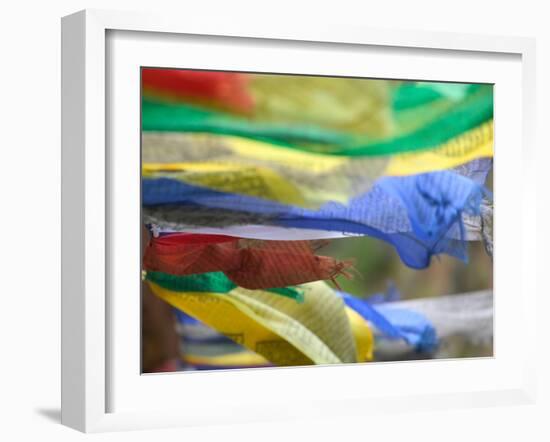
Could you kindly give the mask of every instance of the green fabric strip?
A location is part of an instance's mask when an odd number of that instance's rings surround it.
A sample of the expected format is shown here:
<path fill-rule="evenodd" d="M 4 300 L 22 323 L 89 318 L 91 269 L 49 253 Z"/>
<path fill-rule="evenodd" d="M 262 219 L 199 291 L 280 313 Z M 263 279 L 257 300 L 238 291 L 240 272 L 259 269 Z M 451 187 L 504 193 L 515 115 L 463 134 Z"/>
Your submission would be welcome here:
<path fill-rule="evenodd" d="M 147 271 L 145 274 L 145 279 L 154 283 L 166 289 L 177 292 L 204 292 L 227 293 L 238 287 L 222 272 L 213 272 L 189 275 L 173 275 L 161 272 Z M 300 302 L 304 302 L 304 293 L 297 288 L 293 287 L 285 287 L 281 288 L 274 288 L 266 289 L 266 291 L 290 298 Z"/>
<path fill-rule="evenodd" d="M 420 106 L 428 105 L 439 99 L 449 99 L 453 101 L 457 101 L 469 94 L 474 93 L 482 86 L 477 84 L 463 84 L 424 82 L 412 82 L 404 84 L 395 90 L 393 96 L 393 109 L 397 112 L 407 109 L 416 108 Z"/>
<path fill-rule="evenodd" d="M 471 95 L 447 112 L 422 127 L 411 133 L 385 141 L 379 141 L 350 149 L 345 153 L 350 156 L 371 155 L 386 155 L 423 150 L 433 148 L 493 118 L 493 99 L 492 90 L 482 88 L 475 94 Z"/>
<path fill-rule="evenodd" d="M 396 91 L 393 98 L 393 109 L 396 111 L 412 108 L 430 103 L 442 97 L 441 93 L 435 89 L 427 88 L 420 88 L 413 84 L 400 87 Z"/>
<path fill-rule="evenodd" d="M 463 99 L 457 100 L 450 106 L 445 106 L 444 111 L 435 113 L 433 118 L 411 131 L 392 137 L 376 140 L 323 129 L 310 126 L 300 126 L 268 124 L 259 123 L 216 112 L 208 111 L 181 104 L 172 104 L 156 102 L 146 99 L 142 101 L 142 128 L 146 131 L 167 131 L 204 132 L 247 137 L 274 144 L 301 150 L 321 152 L 332 155 L 347 156 L 379 156 L 418 151 L 433 148 L 493 118 L 493 97 L 492 86 L 482 85 L 474 85 L 468 89 Z M 401 105 L 403 111 L 410 112 L 418 107 L 418 114 L 431 105 L 420 96 L 415 104 Z M 400 120 L 397 113 L 395 119 Z M 440 103 L 441 99 L 433 102 Z"/>
<path fill-rule="evenodd" d="M 142 130 L 147 131 L 203 132 L 226 135 L 242 136 L 272 143 L 286 145 L 290 147 L 297 147 L 293 143 L 342 144 L 353 140 L 349 135 L 322 129 L 314 126 L 296 126 L 254 122 L 218 112 L 201 109 L 185 104 L 178 104 L 159 102 L 144 98 L 142 102 Z"/>

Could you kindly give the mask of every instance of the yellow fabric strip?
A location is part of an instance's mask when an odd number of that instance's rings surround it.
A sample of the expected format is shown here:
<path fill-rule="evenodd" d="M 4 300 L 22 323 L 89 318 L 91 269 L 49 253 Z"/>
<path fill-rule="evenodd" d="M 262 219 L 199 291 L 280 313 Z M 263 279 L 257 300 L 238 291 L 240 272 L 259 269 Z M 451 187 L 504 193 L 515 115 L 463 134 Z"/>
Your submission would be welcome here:
<path fill-rule="evenodd" d="M 179 293 L 164 289 L 153 283 L 149 283 L 154 293 L 162 299 L 251 350 L 261 355 L 276 365 L 299 365 L 362 362 L 372 357 L 373 338 L 369 328 L 365 321 L 359 322 L 353 314 L 350 321 L 350 314 L 342 301 L 329 286 L 322 282 L 300 285 L 305 294 L 305 301 L 299 304 L 292 300 L 268 292 L 238 288 L 226 294 L 185 292 Z M 351 323 L 357 324 L 352 331 Z"/>
<path fill-rule="evenodd" d="M 295 185 L 268 168 L 243 166 L 238 164 L 204 163 L 149 164 L 144 165 L 143 177 L 168 177 L 188 183 L 207 187 L 215 190 L 264 198 L 297 206 L 306 206 L 306 201 L 302 194 L 302 190 Z M 164 174 L 160 171 L 172 172 L 169 174 Z"/>
<path fill-rule="evenodd" d="M 366 320 L 359 315 L 356 311 L 346 306 L 346 313 L 348 317 L 356 345 L 356 350 L 357 362 L 373 361 L 374 345 L 374 336 L 372 330 Z"/>
<path fill-rule="evenodd" d="M 416 174 L 452 168 L 481 157 L 493 157 L 493 120 L 479 126 L 456 137 L 434 149 L 418 152 L 402 154 L 393 156 L 386 170 L 386 175 L 400 176 Z"/>
<path fill-rule="evenodd" d="M 182 355 L 182 360 L 187 363 L 193 365 L 204 365 L 229 367 L 233 366 L 237 367 L 244 366 L 259 366 L 268 364 L 268 361 L 260 355 L 249 351 L 241 351 L 243 352 L 211 356 L 199 356 L 187 354 Z"/>
<path fill-rule="evenodd" d="M 356 194 L 367 191 L 376 179 L 381 176 L 388 162 L 388 158 L 354 159 L 306 152 L 239 137 L 183 133 L 143 133 L 143 177 L 169 177 L 223 191 L 262 197 L 284 203 L 314 208 L 331 200 L 345 203 Z M 247 185 L 242 184 L 243 180 L 242 175 L 246 178 Z"/>
<path fill-rule="evenodd" d="M 197 319 L 238 343 L 253 351 L 258 352 L 277 365 L 307 365 L 312 363 L 311 359 L 306 356 L 274 332 L 241 311 L 237 303 L 226 294 L 183 292 L 174 292 L 163 288 L 149 281 L 153 293 L 174 307 Z M 261 351 L 269 348 L 279 347 L 282 351 L 277 354 Z"/>
<path fill-rule="evenodd" d="M 294 180 L 290 180 L 267 168 L 245 166 L 232 164 L 202 163 L 179 163 L 169 167 L 179 167 L 178 171 L 171 171 L 167 168 L 159 167 L 159 171 L 153 171 L 149 169 L 161 165 L 153 164 L 147 164 L 147 169 L 143 173 L 144 178 L 156 178 L 161 177 L 175 179 L 186 183 L 198 185 L 220 191 L 263 198 L 286 204 L 310 208 L 316 208 L 328 201 L 335 201 L 347 203 L 351 195 L 349 190 L 343 190 L 349 188 L 346 176 L 332 180 L 336 187 L 320 191 L 324 186 L 320 184 L 317 188 L 308 184 Z"/>
<path fill-rule="evenodd" d="M 193 365 L 199 365 L 222 366 L 226 367 L 235 366 L 256 366 L 268 364 L 268 361 L 259 354 L 246 350 L 237 353 L 223 354 L 212 356 L 199 356 L 186 353 L 182 356 L 182 360 L 187 363 Z M 353 336 L 355 340 L 357 361 L 360 362 L 371 361 L 373 358 L 373 344 L 374 340 L 373 333 L 367 322 L 357 313 L 352 309 L 346 306 L 346 313 L 350 322 Z M 202 344 L 206 346 L 209 344 Z"/>
<path fill-rule="evenodd" d="M 333 171 L 346 164 L 350 161 L 348 158 L 301 151 L 300 151 L 250 139 L 237 137 L 224 137 L 224 141 L 234 153 L 242 157 L 247 157 L 259 160 L 269 159 L 270 161 L 301 172 L 306 171 L 315 174 L 319 174 Z"/>
<path fill-rule="evenodd" d="M 143 132 L 142 137 L 144 170 L 157 170 L 159 166 L 150 165 L 146 163 L 187 163 L 191 161 L 209 161 L 233 158 L 251 159 L 269 163 L 281 165 L 297 170 L 317 174 L 334 170 L 350 160 L 346 157 L 327 155 L 317 153 L 307 152 L 241 137 L 195 133 L 157 132 Z"/>

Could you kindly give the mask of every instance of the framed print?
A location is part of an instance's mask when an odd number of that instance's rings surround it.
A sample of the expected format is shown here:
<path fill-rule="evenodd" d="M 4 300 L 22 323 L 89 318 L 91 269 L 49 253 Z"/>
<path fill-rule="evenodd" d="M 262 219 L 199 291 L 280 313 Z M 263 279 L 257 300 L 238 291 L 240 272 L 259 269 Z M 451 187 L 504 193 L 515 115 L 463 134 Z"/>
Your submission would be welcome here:
<path fill-rule="evenodd" d="M 63 130 L 62 423 L 85 432 L 361 414 L 381 409 L 391 412 L 416 408 L 450 408 L 532 402 L 535 379 L 529 338 L 534 332 L 534 269 L 522 264 L 535 249 L 534 196 L 526 191 L 532 178 L 527 172 L 534 158 L 531 124 L 534 97 L 533 42 L 527 39 L 327 27 L 288 28 L 245 23 L 219 24 L 138 14 L 86 11 L 63 18 Z"/>

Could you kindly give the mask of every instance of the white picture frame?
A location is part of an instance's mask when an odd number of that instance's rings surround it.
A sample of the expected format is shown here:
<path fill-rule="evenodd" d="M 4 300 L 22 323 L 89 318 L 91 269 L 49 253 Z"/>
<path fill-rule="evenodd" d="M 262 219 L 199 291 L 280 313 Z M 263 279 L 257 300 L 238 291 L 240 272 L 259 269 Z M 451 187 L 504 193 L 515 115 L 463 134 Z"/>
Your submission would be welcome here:
<path fill-rule="evenodd" d="M 522 265 L 519 277 L 511 279 L 512 254 L 523 263 L 536 254 L 535 217 L 537 202 L 534 187 L 534 144 L 535 48 L 533 39 L 406 31 L 393 31 L 321 25 L 293 26 L 243 21 L 220 22 L 137 13 L 87 10 L 62 18 L 62 424 L 85 432 L 289 419 L 297 416 L 312 417 L 362 415 L 381 410 L 393 412 L 415 409 L 431 409 L 533 403 L 535 392 L 535 359 L 531 343 L 535 334 L 536 280 L 533 267 Z M 139 342 L 139 287 L 139 273 L 132 273 L 140 265 L 134 258 L 139 254 L 138 227 L 139 186 L 129 190 L 140 167 L 130 151 L 139 134 L 139 106 L 133 89 L 115 98 L 112 85 L 128 74 L 128 89 L 138 74 L 134 69 L 148 53 L 153 64 L 183 67 L 181 59 L 169 62 L 175 46 L 187 44 L 184 39 L 193 40 L 190 50 L 199 58 L 199 49 L 238 47 L 243 51 L 234 63 L 243 62 L 247 50 L 273 48 L 273 58 L 264 57 L 262 70 L 277 71 L 276 51 L 290 50 L 302 55 L 317 51 L 328 51 L 342 62 L 339 67 L 318 65 L 315 73 L 333 74 L 360 73 L 362 68 L 346 63 L 356 51 L 366 50 L 386 59 L 396 78 L 478 81 L 496 81 L 495 110 L 496 164 L 495 284 L 496 302 L 496 347 L 494 359 L 364 365 L 162 375 L 141 375 L 134 361 Z M 398 381 L 393 391 L 383 389 L 385 377 L 401 380 L 405 371 L 418 381 L 416 388 Z M 514 166 L 524 186 L 513 188 L 498 173 Z M 183 375 L 194 380 L 186 386 L 186 402 L 177 407 L 174 399 Z M 356 383 L 366 371 L 379 380 L 380 388 L 366 388 Z M 122 233 L 119 226 L 135 218 L 135 232 Z M 125 255 L 132 264 L 128 268 L 112 270 Z M 446 388 L 444 378 L 464 373 L 464 379 L 453 378 L 453 388 Z M 217 62 L 229 70 L 239 67 L 230 60 L 221 58 Z M 126 295 L 113 297 L 131 279 Z M 389 76 L 382 70 L 370 71 L 370 76 Z M 464 61 L 451 67 L 446 56 Z M 516 241 L 506 241 L 506 233 L 513 230 Z M 324 392 L 315 388 L 321 381 L 327 385 Z M 134 169 L 121 169 L 124 162 L 132 163 Z M 282 383 L 289 386 L 288 392 L 280 393 Z M 518 295 L 512 301 L 507 294 L 513 291 Z M 490 57 L 500 62 L 491 68 Z M 208 391 L 208 401 L 199 392 Z M 300 57 L 302 65 L 312 62 Z M 122 351 L 120 341 L 129 343 Z M 405 72 L 404 58 L 410 61 Z M 512 347 L 521 340 L 521 349 Z M 343 380 L 338 389 L 335 380 Z M 135 244 L 125 241 L 135 237 Z M 425 67 L 429 58 L 430 72 Z"/>

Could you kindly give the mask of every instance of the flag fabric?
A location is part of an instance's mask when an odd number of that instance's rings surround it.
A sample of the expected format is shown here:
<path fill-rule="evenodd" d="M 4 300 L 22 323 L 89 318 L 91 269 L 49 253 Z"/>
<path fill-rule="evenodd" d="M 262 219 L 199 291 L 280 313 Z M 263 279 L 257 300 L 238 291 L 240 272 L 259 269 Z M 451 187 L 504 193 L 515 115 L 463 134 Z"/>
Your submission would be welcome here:
<path fill-rule="evenodd" d="M 435 255 L 446 254 L 467 262 L 467 242 L 481 240 L 492 254 L 492 195 L 484 185 L 493 165 L 493 89 L 491 85 L 441 83 L 143 68 L 142 73 L 142 217 L 151 234 L 143 256 L 143 276 L 153 293 L 177 309 L 183 347 L 182 362 L 189 369 L 202 369 L 367 362 L 374 359 L 379 338 L 398 341 L 417 352 L 434 352 L 438 345 L 438 330 L 424 312 L 356 297 L 339 289 L 338 279 L 355 277 L 354 259 L 337 259 L 324 252 L 326 244 L 348 236 L 370 236 L 392 245 L 405 266 L 415 269 L 427 268 Z"/>

